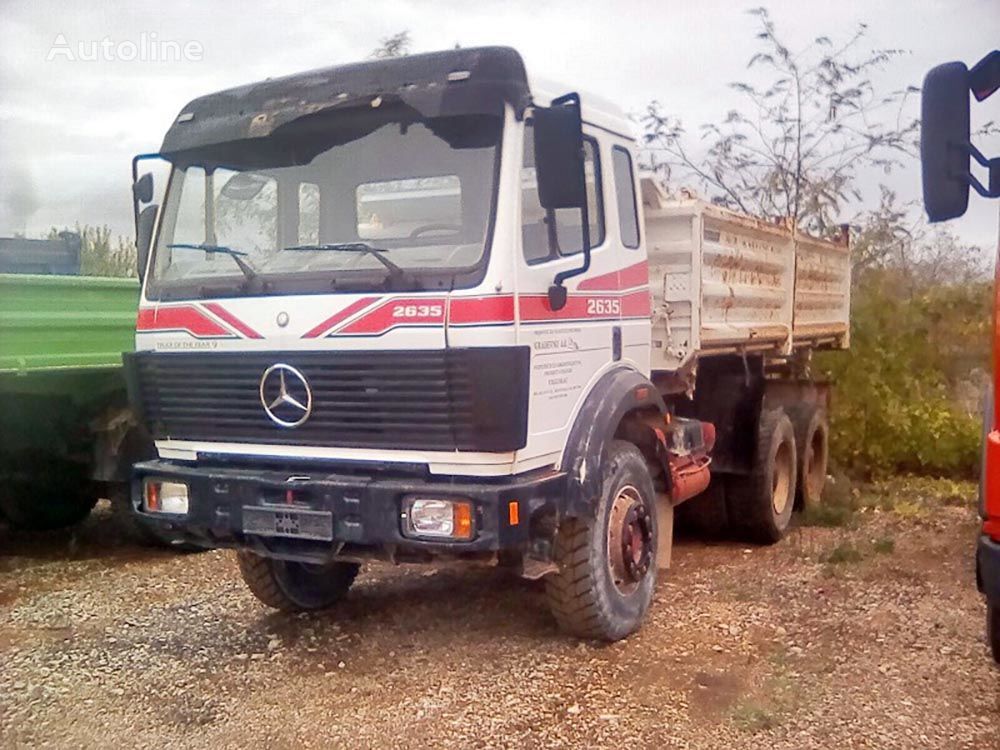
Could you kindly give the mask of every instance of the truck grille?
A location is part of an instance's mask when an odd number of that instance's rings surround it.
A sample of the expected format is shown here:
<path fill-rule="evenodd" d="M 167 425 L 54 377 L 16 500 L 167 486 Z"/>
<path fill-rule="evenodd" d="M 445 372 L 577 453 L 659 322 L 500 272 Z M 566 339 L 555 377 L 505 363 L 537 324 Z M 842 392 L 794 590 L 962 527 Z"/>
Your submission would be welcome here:
<path fill-rule="evenodd" d="M 156 439 L 307 445 L 311 446 L 504 452 L 522 448 L 526 441 L 529 350 L 525 347 L 423 351 L 333 352 L 142 352 L 125 355 L 131 398 Z M 313 394 L 312 414 L 296 428 L 282 427 L 269 420 L 258 395 L 263 371 L 278 362 L 290 365 L 305 375 Z"/>

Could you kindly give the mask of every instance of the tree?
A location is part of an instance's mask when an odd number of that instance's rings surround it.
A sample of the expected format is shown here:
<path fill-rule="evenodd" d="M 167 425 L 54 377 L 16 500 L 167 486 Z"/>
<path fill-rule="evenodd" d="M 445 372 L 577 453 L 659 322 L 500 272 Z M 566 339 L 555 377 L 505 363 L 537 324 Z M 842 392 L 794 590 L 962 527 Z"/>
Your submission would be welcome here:
<path fill-rule="evenodd" d="M 379 41 L 379 46 L 372 51 L 370 57 L 378 59 L 392 58 L 404 56 L 410 53 L 412 41 L 408 30 L 404 30 L 392 35 L 384 38 Z"/>
<path fill-rule="evenodd" d="M 988 279 L 989 265 L 987 254 L 980 248 L 962 243 L 949 226 L 939 225 L 931 229 L 922 218 L 913 219 L 909 210 L 911 206 L 899 204 L 895 193 L 883 186 L 879 204 L 876 208 L 860 213 L 854 221 L 854 230 L 852 234 L 852 278 L 857 286 L 872 272 L 890 270 L 899 278 L 901 289 L 911 298 L 916 292 L 932 286 L 958 286 L 979 283 Z"/>
<path fill-rule="evenodd" d="M 648 165 L 670 180 L 693 180 L 715 203 L 769 219 L 793 219 L 806 229 L 822 234 L 834 228 L 845 202 L 862 199 L 855 178 L 861 170 L 874 167 L 889 173 L 914 148 L 918 122 L 906 114 L 908 97 L 918 89 L 909 87 L 884 94 L 876 92 L 872 77 L 902 52 L 894 49 L 859 50 L 867 28 L 861 23 L 853 35 L 842 43 L 822 35 L 796 52 L 781 39 L 766 8 L 748 11 L 761 24 L 757 38 L 762 48 L 749 59 L 748 70 L 761 73 L 757 83 L 737 82 L 730 85 L 744 98 L 746 108 L 730 110 L 723 122 L 702 125 L 703 154 L 692 149 L 680 119 L 665 113 L 657 101 L 650 102 L 643 118 Z"/>

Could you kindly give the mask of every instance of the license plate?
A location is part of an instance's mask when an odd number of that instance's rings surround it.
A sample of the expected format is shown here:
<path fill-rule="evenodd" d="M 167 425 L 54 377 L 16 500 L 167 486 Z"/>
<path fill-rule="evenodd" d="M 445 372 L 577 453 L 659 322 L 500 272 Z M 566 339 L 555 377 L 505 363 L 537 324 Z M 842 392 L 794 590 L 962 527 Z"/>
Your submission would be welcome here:
<path fill-rule="evenodd" d="M 267 508 L 256 506 L 244 506 L 242 516 L 244 533 L 266 536 L 328 541 L 333 540 L 333 514 L 328 511 L 293 509 Z"/>

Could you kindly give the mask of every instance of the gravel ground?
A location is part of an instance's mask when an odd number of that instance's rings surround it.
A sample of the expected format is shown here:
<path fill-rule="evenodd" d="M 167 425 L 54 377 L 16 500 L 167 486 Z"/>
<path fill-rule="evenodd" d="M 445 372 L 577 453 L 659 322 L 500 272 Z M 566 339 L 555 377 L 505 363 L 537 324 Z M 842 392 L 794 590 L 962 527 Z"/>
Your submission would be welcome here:
<path fill-rule="evenodd" d="M 843 528 L 801 527 L 775 548 L 681 540 L 643 630 L 623 643 L 608 646 L 577 642 L 561 637 L 547 612 L 541 588 L 493 568 L 368 566 L 341 608 L 319 615 L 288 616 L 267 610 L 244 589 L 229 551 L 184 555 L 146 551 L 119 541 L 104 507 L 74 533 L 16 534 L 0 529 L 0 746 L 141 747 L 494 747 L 861 748 L 1000 748 L 1000 674 L 988 656 L 983 637 L 984 605 L 973 584 L 974 514 L 969 505 L 973 487 L 951 485 L 951 502 L 936 489 L 913 501 L 913 487 L 886 486 L 869 490 L 862 510 Z M 908 498 L 897 506 L 890 495 L 905 491 Z"/>

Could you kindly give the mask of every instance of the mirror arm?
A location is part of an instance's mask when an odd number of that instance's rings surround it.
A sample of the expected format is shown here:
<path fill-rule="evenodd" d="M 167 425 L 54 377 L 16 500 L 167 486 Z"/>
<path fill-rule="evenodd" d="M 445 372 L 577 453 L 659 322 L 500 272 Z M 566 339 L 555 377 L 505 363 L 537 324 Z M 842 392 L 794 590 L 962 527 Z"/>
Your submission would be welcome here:
<path fill-rule="evenodd" d="M 983 167 L 990 168 L 992 160 L 988 159 L 971 143 L 966 144 L 969 152 L 973 159 Z"/>
<path fill-rule="evenodd" d="M 558 286 L 562 286 L 565 280 L 585 273 L 589 270 L 591 262 L 591 254 L 589 224 L 589 211 L 586 201 L 581 209 L 582 217 L 582 225 L 581 229 L 584 261 L 582 265 L 574 269 L 567 269 L 556 274 L 553 283 Z"/>
<path fill-rule="evenodd" d="M 970 173 L 966 175 L 966 178 L 973 189 L 981 196 L 987 198 L 1000 198 L 1000 159 L 996 159 L 990 171 L 990 187 L 988 188 L 982 185 L 978 179 Z"/>
<path fill-rule="evenodd" d="M 591 241 L 589 227 L 589 203 L 585 195 L 581 210 L 581 235 L 584 259 L 582 266 L 575 269 L 569 269 L 557 273 L 554 279 L 554 284 L 562 287 L 565 280 L 585 273 L 589 270 L 591 262 Z M 575 100 L 579 106 L 579 95 L 573 92 L 553 101 Z M 585 154 L 582 153 L 584 165 L 586 164 Z M 581 141 L 581 150 L 584 145 Z"/>
<path fill-rule="evenodd" d="M 966 173 L 965 178 L 973 189 L 981 196 L 988 198 L 1000 198 L 1000 157 L 988 159 L 972 144 L 968 142 L 967 148 L 970 155 L 979 165 L 989 170 L 989 187 L 984 186 L 971 172 Z"/>

